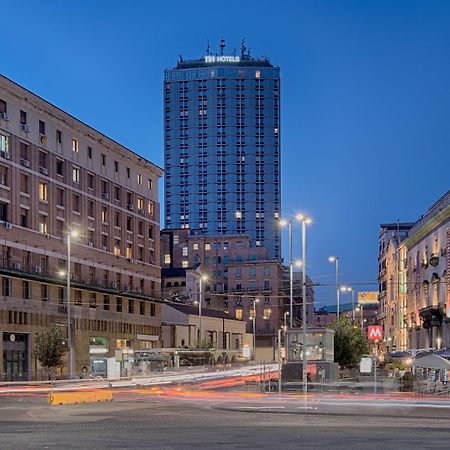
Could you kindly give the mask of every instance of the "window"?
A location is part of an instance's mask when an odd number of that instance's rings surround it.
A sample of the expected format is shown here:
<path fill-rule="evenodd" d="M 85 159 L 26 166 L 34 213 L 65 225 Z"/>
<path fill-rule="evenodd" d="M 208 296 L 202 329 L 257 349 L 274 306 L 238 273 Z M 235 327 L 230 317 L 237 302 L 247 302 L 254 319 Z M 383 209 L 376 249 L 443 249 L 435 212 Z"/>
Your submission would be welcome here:
<path fill-rule="evenodd" d="M 107 222 L 108 219 L 107 214 L 107 209 L 106 207 L 102 207 L 101 210 L 101 221 L 103 222 Z"/>
<path fill-rule="evenodd" d="M 8 154 L 9 150 L 9 140 L 8 136 L 4 135 L 0 133 L 0 152 L 3 152 L 4 154 Z"/>
<path fill-rule="evenodd" d="M 11 294 L 11 279 L 6 277 L 3 277 L 2 280 L 2 296 L 4 296 L 9 297 Z"/>
<path fill-rule="evenodd" d="M 6 101 L 0 99 L 0 114 L 6 113 L 7 111 L 7 105 Z"/>
<path fill-rule="evenodd" d="M 120 244 L 121 244 L 119 239 L 117 239 L 115 240 L 114 249 L 114 253 L 116 256 L 120 256 L 121 252 Z"/>
<path fill-rule="evenodd" d="M 74 194 L 73 197 L 73 211 L 79 213 L 80 211 L 81 199 L 79 195 L 78 194 Z"/>
<path fill-rule="evenodd" d="M 153 216 L 154 214 L 154 203 L 153 201 L 149 201 L 148 206 L 148 211 L 149 215 Z"/>
<path fill-rule="evenodd" d="M 57 194 L 57 205 L 60 206 L 64 206 L 64 189 L 60 189 L 58 188 L 56 192 Z"/>
<path fill-rule="evenodd" d="M 140 301 L 140 315 L 145 315 L 145 303 L 144 301 Z"/>
<path fill-rule="evenodd" d="M 116 201 L 120 201 L 121 194 L 121 190 L 120 187 L 116 186 L 114 188 L 114 197 Z"/>
<path fill-rule="evenodd" d="M 148 235 L 149 239 L 154 239 L 154 226 L 152 225 L 149 226 L 149 231 Z"/>
<path fill-rule="evenodd" d="M 62 176 L 63 176 L 63 171 L 64 163 L 63 161 L 58 159 L 56 162 L 56 169 L 57 175 Z"/>
<path fill-rule="evenodd" d="M 89 147 L 88 145 L 87 149 L 87 153 L 88 159 L 92 159 L 92 147 Z"/>
<path fill-rule="evenodd" d="M 137 200 L 137 206 L 138 210 L 142 210 L 143 212 L 144 208 L 144 199 L 140 197 L 138 197 Z"/>
<path fill-rule="evenodd" d="M 150 303 L 150 316 L 155 316 L 156 314 L 156 304 L 154 303 Z"/>
<path fill-rule="evenodd" d="M 115 160 L 114 163 L 114 171 L 117 173 L 119 170 L 119 166 L 118 161 Z"/>
<path fill-rule="evenodd" d="M 264 267 L 264 274 L 265 276 L 269 276 L 270 274 L 270 267 Z"/>
<path fill-rule="evenodd" d="M 138 235 L 143 236 L 144 232 L 144 225 L 142 221 L 138 221 Z"/>
<path fill-rule="evenodd" d="M 47 216 L 41 215 L 39 217 L 39 229 L 40 233 L 47 234 L 48 232 L 48 221 Z"/>
<path fill-rule="evenodd" d="M 82 291 L 80 290 L 75 290 L 74 293 L 75 301 L 75 305 L 78 306 L 82 306 Z"/>
<path fill-rule="evenodd" d="M 110 308 L 110 296 L 108 295 L 104 295 L 103 298 L 103 309 L 105 310 L 109 310 Z"/>
<path fill-rule="evenodd" d="M 0 165 L 0 185 L 7 186 L 8 186 L 8 167 L 6 166 Z"/>
<path fill-rule="evenodd" d="M 170 264 L 171 262 L 171 258 L 170 254 L 165 254 L 164 257 L 164 263 L 166 264 Z"/>
<path fill-rule="evenodd" d="M 88 188 L 93 190 L 94 188 L 94 175 L 90 173 L 87 174 Z"/>
<path fill-rule="evenodd" d="M 186 246 L 182 248 L 182 256 L 188 256 L 188 247 Z"/>
<path fill-rule="evenodd" d="M 132 299 L 128 299 L 128 313 L 133 314 L 134 312 L 134 300 Z"/>
<path fill-rule="evenodd" d="M 257 276 L 256 275 L 256 268 L 253 267 L 249 269 L 249 275 L 253 277 Z"/>
<path fill-rule="evenodd" d="M 127 228 L 127 231 L 132 231 L 133 224 L 132 219 L 132 217 L 128 216 L 127 217 L 126 221 L 127 225 L 126 224 Z"/>
<path fill-rule="evenodd" d="M 133 257 L 132 250 L 132 244 L 127 244 L 126 251 L 126 256 L 127 258 L 131 258 Z"/>
<path fill-rule="evenodd" d="M 114 218 L 114 223 L 115 227 L 120 228 L 121 228 L 121 216 L 120 212 L 117 212 L 116 210 Z"/>
<path fill-rule="evenodd" d="M 122 306 L 123 304 L 122 297 L 116 297 L 116 311 L 118 312 L 122 312 Z"/>
<path fill-rule="evenodd" d="M 41 284 L 41 301 L 48 301 L 48 285 L 46 284 Z"/>
<path fill-rule="evenodd" d="M 270 319 L 271 313 L 271 308 L 265 307 L 263 313 L 263 318 L 266 320 Z"/>
<path fill-rule="evenodd" d="M 74 139 L 73 137 L 72 142 L 72 151 L 78 153 L 78 143 L 77 139 Z"/>
<path fill-rule="evenodd" d="M 131 170 L 128 166 L 126 170 L 127 174 L 127 178 L 130 178 L 131 176 Z"/>
<path fill-rule="evenodd" d="M 22 281 L 22 298 L 25 299 L 30 299 L 31 295 L 31 289 L 30 282 L 28 281 Z"/>
<path fill-rule="evenodd" d="M 94 217 L 94 202 L 91 200 L 89 200 L 88 203 L 88 216 L 90 217 Z"/>
<path fill-rule="evenodd" d="M 56 142 L 59 146 L 60 145 L 62 144 L 62 132 L 60 130 L 56 130 Z"/>
<path fill-rule="evenodd" d="M 137 183 L 141 185 L 142 183 L 142 176 L 141 174 L 137 174 Z"/>
<path fill-rule="evenodd" d="M 22 125 L 26 125 L 27 123 L 27 113 L 25 111 L 21 110 L 20 111 L 20 124 Z"/>
<path fill-rule="evenodd" d="M 182 268 L 188 268 L 189 266 L 189 264 L 187 260 L 183 260 L 182 263 Z"/>
<path fill-rule="evenodd" d="M 209 251 L 211 250 L 211 246 L 210 243 L 205 243 L 204 245 L 204 249 L 205 251 Z"/>
<path fill-rule="evenodd" d="M 106 164 L 106 158 L 105 154 L 101 154 L 101 162 L 102 166 L 105 166 Z"/>
<path fill-rule="evenodd" d="M 39 199 L 42 201 L 48 201 L 48 192 L 47 183 L 41 181 L 40 183 L 39 181 Z"/>
<path fill-rule="evenodd" d="M 21 209 L 20 224 L 22 227 L 27 228 L 28 226 L 28 210 L 26 209 Z"/>
<path fill-rule="evenodd" d="M 240 307 L 239 309 L 236 309 L 235 314 L 236 319 L 238 320 L 242 320 L 243 316 L 243 311 Z"/>
<path fill-rule="evenodd" d="M 148 182 L 148 190 L 151 190 L 153 187 L 153 183 L 151 179 L 149 179 Z"/>
<path fill-rule="evenodd" d="M 91 293 L 89 299 L 89 307 L 92 308 L 96 308 L 96 303 L 97 305 L 96 299 L 96 295 L 95 293 Z"/>
<path fill-rule="evenodd" d="M 8 220 L 8 204 L 3 202 L 0 202 L 0 220 L 7 222 Z"/>
<path fill-rule="evenodd" d="M 44 122 L 40 120 L 39 121 L 39 132 L 41 135 L 45 135 L 45 122 Z"/>
<path fill-rule="evenodd" d="M 78 183 L 80 182 L 80 168 L 74 166 L 72 170 L 72 176 L 73 182 Z"/>

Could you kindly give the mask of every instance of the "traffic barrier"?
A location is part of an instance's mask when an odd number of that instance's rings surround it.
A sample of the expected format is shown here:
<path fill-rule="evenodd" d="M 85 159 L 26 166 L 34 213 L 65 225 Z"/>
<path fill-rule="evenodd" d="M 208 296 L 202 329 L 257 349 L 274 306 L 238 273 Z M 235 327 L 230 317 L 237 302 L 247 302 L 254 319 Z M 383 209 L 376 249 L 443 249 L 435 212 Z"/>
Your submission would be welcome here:
<path fill-rule="evenodd" d="M 104 401 L 113 401 L 112 391 L 108 390 L 96 390 L 94 391 L 54 392 L 48 395 L 48 404 L 51 405 L 74 404 L 84 403 L 88 403 Z"/>

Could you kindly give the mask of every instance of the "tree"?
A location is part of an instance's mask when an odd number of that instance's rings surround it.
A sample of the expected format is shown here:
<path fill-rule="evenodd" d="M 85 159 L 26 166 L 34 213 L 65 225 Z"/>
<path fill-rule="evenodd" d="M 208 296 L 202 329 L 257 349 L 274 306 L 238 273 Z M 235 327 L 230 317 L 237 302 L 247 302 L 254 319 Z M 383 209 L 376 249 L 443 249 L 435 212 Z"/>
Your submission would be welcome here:
<path fill-rule="evenodd" d="M 332 326 L 335 332 L 334 341 L 334 351 L 335 361 L 339 363 L 342 366 L 349 366 L 357 364 L 361 359 L 361 357 L 369 352 L 369 344 L 366 338 L 363 334 L 360 327 L 356 325 L 348 318 L 344 316 L 340 316 L 339 319 L 336 319 Z"/>
<path fill-rule="evenodd" d="M 66 350 L 65 340 L 61 326 L 54 326 L 36 333 L 35 342 L 35 355 L 42 366 L 50 371 L 55 368 L 64 366 L 64 357 Z"/>

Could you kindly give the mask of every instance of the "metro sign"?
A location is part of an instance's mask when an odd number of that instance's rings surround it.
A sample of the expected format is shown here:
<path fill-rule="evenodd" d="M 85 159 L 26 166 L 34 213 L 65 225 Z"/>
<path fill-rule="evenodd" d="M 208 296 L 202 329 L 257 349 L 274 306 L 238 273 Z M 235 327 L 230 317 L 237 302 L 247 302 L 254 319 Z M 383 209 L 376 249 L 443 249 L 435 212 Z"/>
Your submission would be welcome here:
<path fill-rule="evenodd" d="M 376 325 L 374 326 L 369 326 L 368 329 L 368 339 L 373 341 L 374 340 L 382 340 L 383 330 L 382 331 L 382 326 Z"/>

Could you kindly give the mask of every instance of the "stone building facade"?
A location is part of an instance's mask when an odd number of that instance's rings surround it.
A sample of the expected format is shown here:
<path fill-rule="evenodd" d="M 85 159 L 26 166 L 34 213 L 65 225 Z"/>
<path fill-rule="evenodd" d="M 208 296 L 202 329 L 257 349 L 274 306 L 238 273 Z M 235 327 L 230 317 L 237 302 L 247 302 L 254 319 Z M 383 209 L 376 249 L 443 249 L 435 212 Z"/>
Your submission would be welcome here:
<path fill-rule="evenodd" d="M 1 285 L 0 308 L 0 377 L 7 379 L 25 379 L 38 377 L 40 369 L 33 352 L 35 332 L 55 324 L 67 328 L 67 305 L 66 278 L 58 275 L 62 271 L 67 272 L 67 233 L 76 231 L 80 237 L 71 239 L 71 303 L 75 372 L 80 372 L 83 367 L 103 371 L 105 357 L 114 356 L 116 350 L 137 348 L 158 345 L 160 333 L 160 268 L 158 180 L 163 174 L 160 168 L 31 92 L 4 77 L 0 77 L 0 273 Z"/>

